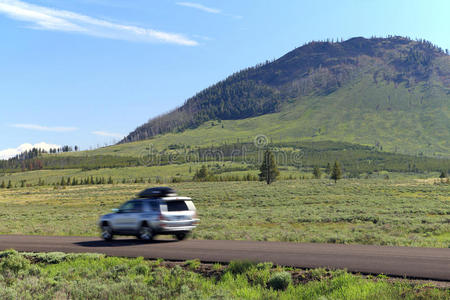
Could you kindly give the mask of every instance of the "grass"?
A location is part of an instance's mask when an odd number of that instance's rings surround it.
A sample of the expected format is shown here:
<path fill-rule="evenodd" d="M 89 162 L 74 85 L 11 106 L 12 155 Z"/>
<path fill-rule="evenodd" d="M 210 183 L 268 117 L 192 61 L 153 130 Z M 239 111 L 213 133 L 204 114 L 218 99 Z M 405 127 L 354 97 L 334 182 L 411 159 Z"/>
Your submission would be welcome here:
<path fill-rule="evenodd" d="M 212 272 L 217 276 L 207 276 L 208 274 L 182 267 L 182 264 L 172 265 L 159 261 L 147 261 L 141 258 L 134 259 L 111 257 L 95 254 L 21 253 L 11 250 L 0 252 L 0 299 L 7 299 L 309 299 L 444 299 L 450 297 L 450 289 L 437 289 L 432 285 L 416 285 L 400 281 L 391 283 L 388 279 L 379 278 L 371 279 L 341 271 L 309 270 L 311 271 L 283 269 L 279 267 L 273 268 L 268 265 L 252 265 L 243 272 L 236 274 L 221 266 Z"/>
<path fill-rule="evenodd" d="M 160 150 L 166 149 L 171 145 L 178 144 L 194 146 L 206 146 L 247 141 L 253 141 L 254 137 L 261 134 L 265 135 L 275 142 L 314 141 L 335 141 L 369 145 L 380 144 L 385 151 L 396 152 L 415 155 L 422 153 L 427 156 L 439 156 L 450 157 L 450 139 L 448 95 L 436 87 L 432 95 L 426 95 L 424 102 L 424 87 L 420 85 L 414 88 L 408 88 L 403 85 L 397 86 L 385 83 L 373 84 L 372 76 L 365 76 L 353 84 L 349 84 L 326 96 L 304 97 L 285 105 L 280 112 L 239 120 L 222 120 L 220 124 L 216 121 L 209 121 L 194 129 L 190 129 L 180 133 L 169 133 L 149 140 L 124 144 L 101 148 L 91 151 L 81 151 L 77 153 L 67 153 L 63 155 L 121 155 L 138 157 L 149 148 Z"/>
<path fill-rule="evenodd" d="M 380 179 L 340 180 L 336 185 L 328 180 L 308 180 L 281 180 L 269 186 L 259 182 L 187 182 L 171 184 L 180 194 L 192 197 L 197 207 L 201 223 L 193 233 L 194 239 L 209 239 L 341 243 L 433 247 L 450 247 L 450 186 L 430 180 L 402 179 Z M 148 184 L 116 184 L 112 185 L 78 186 L 61 188 L 45 187 L 17 188 L 0 190 L 0 234 L 70 235 L 98 236 L 96 222 L 99 216 L 106 213 L 148 186 Z"/>
<path fill-rule="evenodd" d="M 134 167 L 112 168 L 104 168 L 91 170 L 73 169 L 49 170 L 39 170 L 4 174 L 0 174 L 0 182 L 7 184 L 10 179 L 13 186 L 20 187 L 22 181 L 29 185 L 38 185 L 39 179 L 45 182 L 45 185 L 59 184 L 62 177 L 80 180 L 91 176 L 95 178 L 100 177 L 107 179 L 111 177 L 115 183 L 120 183 L 124 180 L 128 183 L 132 182 L 136 179 L 146 182 L 150 179 L 151 182 L 171 183 L 173 178 L 178 178 L 183 181 L 192 181 L 195 171 L 201 168 L 202 163 L 186 163 L 184 164 L 172 164 L 160 166 L 146 166 Z M 220 176 L 237 176 L 241 177 L 248 174 L 256 175 L 260 172 L 257 168 L 250 164 L 233 162 L 213 162 L 204 163 L 213 174 Z M 288 178 L 291 176 L 297 178 L 304 177 L 308 178 L 312 176 L 310 172 L 301 172 L 296 168 L 292 166 L 282 166 L 282 178 Z"/>

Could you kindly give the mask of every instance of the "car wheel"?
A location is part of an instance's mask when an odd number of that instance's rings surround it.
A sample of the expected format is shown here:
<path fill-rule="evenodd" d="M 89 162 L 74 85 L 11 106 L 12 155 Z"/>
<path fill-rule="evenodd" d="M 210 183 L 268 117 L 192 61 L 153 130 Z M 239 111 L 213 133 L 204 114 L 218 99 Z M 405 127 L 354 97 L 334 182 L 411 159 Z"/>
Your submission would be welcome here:
<path fill-rule="evenodd" d="M 150 241 L 153 239 L 154 233 L 153 235 L 153 230 L 147 225 L 142 225 L 142 226 L 139 231 L 137 237 L 141 240 L 146 241 Z"/>
<path fill-rule="evenodd" d="M 107 241 L 111 241 L 113 238 L 113 232 L 111 226 L 110 226 L 107 224 L 101 227 L 102 230 L 101 235 L 102 238 Z"/>
<path fill-rule="evenodd" d="M 176 239 L 179 241 L 180 241 L 184 240 L 187 236 L 187 234 L 185 233 L 178 233 L 176 234 L 175 235 Z"/>

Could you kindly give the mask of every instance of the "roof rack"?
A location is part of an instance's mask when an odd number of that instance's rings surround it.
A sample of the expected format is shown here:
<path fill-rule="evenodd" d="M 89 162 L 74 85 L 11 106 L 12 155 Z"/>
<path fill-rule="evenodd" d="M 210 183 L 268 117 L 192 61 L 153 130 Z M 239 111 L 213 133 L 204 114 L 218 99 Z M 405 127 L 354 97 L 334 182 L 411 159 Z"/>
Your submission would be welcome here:
<path fill-rule="evenodd" d="M 139 193 L 138 192 L 138 197 L 141 198 L 151 198 L 168 197 L 177 196 L 177 194 L 175 190 L 169 187 L 155 187 L 153 188 L 149 188 L 144 190 Z"/>

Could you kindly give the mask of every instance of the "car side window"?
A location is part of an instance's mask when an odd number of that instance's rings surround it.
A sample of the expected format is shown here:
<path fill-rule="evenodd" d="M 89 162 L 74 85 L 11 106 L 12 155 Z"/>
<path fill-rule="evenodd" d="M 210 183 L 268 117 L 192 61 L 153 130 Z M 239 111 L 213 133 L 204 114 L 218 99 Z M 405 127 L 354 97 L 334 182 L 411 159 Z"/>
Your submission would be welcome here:
<path fill-rule="evenodd" d="M 122 212 L 128 212 L 134 207 L 133 202 L 129 201 L 131 202 L 127 202 L 120 207 L 119 211 Z"/>
<path fill-rule="evenodd" d="M 150 207 L 152 211 L 159 211 L 159 202 L 157 201 L 150 201 Z"/>
<path fill-rule="evenodd" d="M 143 208 L 143 204 L 142 201 L 132 201 L 125 203 L 120 209 L 121 212 L 128 213 L 135 213 L 142 212 Z"/>
<path fill-rule="evenodd" d="M 134 201 L 134 205 L 133 212 L 134 212 L 138 213 L 143 211 L 143 205 L 142 201 L 136 201 L 135 203 Z"/>

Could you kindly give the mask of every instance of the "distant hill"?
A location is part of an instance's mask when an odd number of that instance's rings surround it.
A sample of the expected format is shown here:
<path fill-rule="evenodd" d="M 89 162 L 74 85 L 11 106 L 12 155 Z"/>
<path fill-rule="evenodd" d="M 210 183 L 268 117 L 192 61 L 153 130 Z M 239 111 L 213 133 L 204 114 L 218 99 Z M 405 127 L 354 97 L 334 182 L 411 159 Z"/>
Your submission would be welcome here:
<path fill-rule="evenodd" d="M 120 143 L 144 140 L 169 133 L 178 133 L 204 126 L 206 121 L 237 120 L 226 125 L 233 128 L 233 133 L 223 130 L 223 138 L 238 137 L 241 133 L 246 137 L 257 132 L 282 140 L 332 140 L 373 145 L 385 150 L 416 154 L 450 156 L 450 56 L 443 50 L 427 41 L 417 41 L 402 37 L 376 38 L 367 39 L 358 37 L 341 42 L 312 42 L 296 49 L 276 60 L 243 70 L 204 90 L 186 101 L 184 105 L 168 113 L 152 119 L 129 134 Z M 221 130 L 216 126 L 214 130 L 217 137 L 221 138 Z"/>

